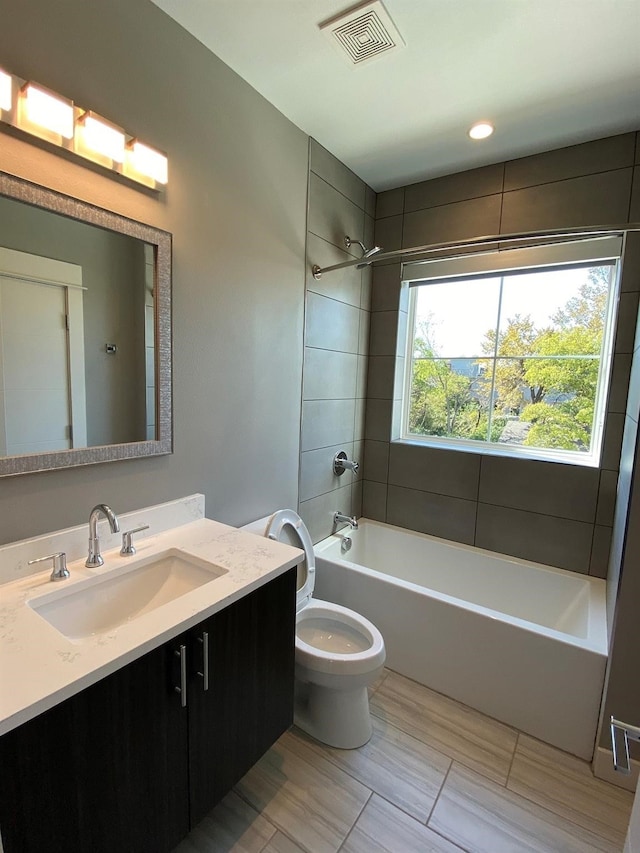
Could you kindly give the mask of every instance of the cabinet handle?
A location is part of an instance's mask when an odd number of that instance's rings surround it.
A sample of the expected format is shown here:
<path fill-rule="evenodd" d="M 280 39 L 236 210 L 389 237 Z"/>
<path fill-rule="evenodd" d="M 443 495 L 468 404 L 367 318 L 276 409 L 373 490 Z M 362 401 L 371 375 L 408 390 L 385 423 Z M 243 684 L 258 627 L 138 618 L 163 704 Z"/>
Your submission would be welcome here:
<path fill-rule="evenodd" d="M 198 671 L 197 674 L 203 678 L 203 690 L 208 692 L 209 686 L 209 637 L 208 632 L 203 632 L 201 637 L 198 638 L 198 642 L 202 644 L 203 656 L 203 671 Z"/>
<path fill-rule="evenodd" d="M 186 646 L 182 643 L 177 650 L 173 651 L 175 655 L 180 658 L 180 686 L 175 686 L 174 688 L 175 692 L 179 693 L 181 697 L 181 707 L 187 707 L 187 677 L 186 654 Z"/>

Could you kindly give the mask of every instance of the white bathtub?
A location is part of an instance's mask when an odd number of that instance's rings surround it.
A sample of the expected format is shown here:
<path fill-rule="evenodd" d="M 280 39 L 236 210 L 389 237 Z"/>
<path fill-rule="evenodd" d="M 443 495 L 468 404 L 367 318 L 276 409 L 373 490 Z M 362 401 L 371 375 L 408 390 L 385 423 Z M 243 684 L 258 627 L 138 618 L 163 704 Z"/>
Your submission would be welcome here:
<path fill-rule="evenodd" d="M 353 608 L 375 623 L 385 638 L 388 667 L 429 687 L 560 748 L 587 759 L 592 758 L 607 656 L 605 581 L 505 556 L 362 518 L 351 536 L 352 550 L 341 554 L 342 533 L 330 537 L 315 545 L 317 572 L 315 596 Z"/>

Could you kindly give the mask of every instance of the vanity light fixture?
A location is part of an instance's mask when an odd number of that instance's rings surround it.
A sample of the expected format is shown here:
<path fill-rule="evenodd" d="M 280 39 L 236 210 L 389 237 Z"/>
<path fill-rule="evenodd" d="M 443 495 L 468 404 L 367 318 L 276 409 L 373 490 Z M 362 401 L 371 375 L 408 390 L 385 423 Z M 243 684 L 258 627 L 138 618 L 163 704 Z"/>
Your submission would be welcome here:
<path fill-rule="evenodd" d="M 12 105 L 12 76 L 0 69 L 0 112 L 10 112 Z"/>
<path fill-rule="evenodd" d="M 49 138 L 49 133 L 67 140 L 72 139 L 74 134 L 74 115 L 73 104 L 70 100 L 64 99 L 36 84 L 28 82 L 20 90 L 20 103 L 18 111 L 18 126 L 22 129 L 37 135 L 44 131 L 45 138 Z"/>
<path fill-rule="evenodd" d="M 84 156 L 91 156 L 91 152 L 121 164 L 125 157 L 125 134 L 122 129 L 103 119 L 91 111 L 87 111 L 80 116 L 76 123 L 76 151 Z M 87 149 L 85 153 L 82 149 Z"/>
<path fill-rule="evenodd" d="M 168 181 L 168 160 L 164 154 L 135 138 L 116 125 L 91 110 L 84 108 L 32 81 L 26 81 L 0 69 L 0 125 L 4 123 L 28 134 L 36 136 L 55 146 L 96 163 L 110 171 L 156 190 L 161 189 Z"/>
<path fill-rule="evenodd" d="M 468 132 L 471 139 L 478 140 L 487 138 L 494 132 L 494 128 L 492 124 L 483 120 L 473 125 Z"/>
<path fill-rule="evenodd" d="M 127 144 L 127 161 L 125 173 L 138 174 L 163 185 L 167 183 L 168 177 L 168 161 L 165 155 L 134 138 Z"/>

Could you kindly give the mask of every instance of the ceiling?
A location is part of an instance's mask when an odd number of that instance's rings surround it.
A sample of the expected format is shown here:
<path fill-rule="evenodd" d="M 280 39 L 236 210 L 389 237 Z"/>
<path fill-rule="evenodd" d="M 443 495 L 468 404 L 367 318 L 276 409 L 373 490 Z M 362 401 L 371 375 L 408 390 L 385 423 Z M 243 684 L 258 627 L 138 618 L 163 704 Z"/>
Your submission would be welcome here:
<path fill-rule="evenodd" d="M 332 152 L 376 191 L 549 149 L 640 128 L 640 0 L 384 0 L 384 5 L 407 45 L 357 67 L 349 64 L 317 25 L 356 4 L 347 0 L 153 0 L 297 125 Z M 466 135 L 470 125 L 483 118 L 495 123 L 495 133 L 489 139 L 474 142 Z"/>

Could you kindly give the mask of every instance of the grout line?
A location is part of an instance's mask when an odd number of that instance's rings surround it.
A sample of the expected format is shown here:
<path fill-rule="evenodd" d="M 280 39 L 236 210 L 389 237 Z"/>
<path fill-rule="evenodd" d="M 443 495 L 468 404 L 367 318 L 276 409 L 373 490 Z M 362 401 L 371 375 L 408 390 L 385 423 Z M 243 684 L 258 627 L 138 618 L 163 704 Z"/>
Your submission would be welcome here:
<path fill-rule="evenodd" d="M 373 796 L 374 792 L 370 789 L 370 794 L 366 801 L 363 805 L 358 814 L 356 818 L 339 847 L 337 853 L 343 849 L 353 830 L 357 824 L 360 818 Z"/>
<path fill-rule="evenodd" d="M 361 207 L 360 204 L 348 196 L 341 190 L 320 174 L 312 169 L 310 162 L 311 157 L 309 160 L 309 172 L 315 176 L 338 193 L 360 211 L 367 215 L 366 212 L 366 188 L 364 192 L 364 203 L 365 207 Z M 367 186 L 365 182 L 358 178 L 365 188 Z"/>
<path fill-rule="evenodd" d="M 434 811 L 449 777 L 451 770 L 453 766 L 453 759 L 451 759 L 449 766 L 444 777 L 438 793 L 435 798 L 426 820 L 425 824 L 429 829 L 429 823 L 433 815 Z"/>
<path fill-rule="evenodd" d="M 521 733 L 518 729 L 515 743 L 513 752 L 504 784 L 504 787 L 508 789 L 508 785 L 514 762 L 519 743 Z"/>

